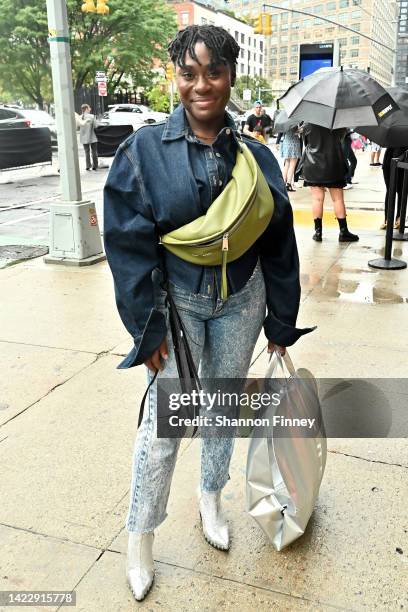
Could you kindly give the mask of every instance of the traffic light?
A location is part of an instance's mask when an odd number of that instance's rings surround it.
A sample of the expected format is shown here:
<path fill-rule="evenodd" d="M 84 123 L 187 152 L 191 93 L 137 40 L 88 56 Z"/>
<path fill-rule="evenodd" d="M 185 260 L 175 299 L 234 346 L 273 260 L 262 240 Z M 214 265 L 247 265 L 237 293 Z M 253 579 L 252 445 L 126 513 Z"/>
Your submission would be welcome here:
<path fill-rule="evenodd" d="M 96 8 L 93 0 L 85 0 L 85 2 L 83 3 L 81 8 L 82 12 L 89 13 L 95 13 L 97 9 Z"/>
<path fill-rule="evenodd" d="M 254 34 L 272 35 L 271 19 L 271 15 L 267 13 L 260 13 L 256 18 L 254 24 Z"/>
<path fill-rule="evenodd" d="M 107 0 L 97 0 L 97 9 L 96 9 L 98 14 L 105 15 L 109 14 L 109 8 L 107 4 Z"/>
<path fill-rule="evenodd" d="M 254 24 L 254 34 L 262 34 L 263 32 L 263 21 L 262 19 L 263 15 L 261 12 L 256 18 Z"/>
<path fill-rule="evenodd" d="M 268 36 L 272 35 L 271 16 L 271 15 L 267 13 L 265 14 L 264 15 L 264 21 L 263 34 L 267 36 Z"/>
<path fill-rule="evenodd" d="M 167 80 L 172 81 L 174 78 L 174 70 L 173 65 L 172 63 L 168 63 L 166 66 L 165 72 L 165 76 Z"/>

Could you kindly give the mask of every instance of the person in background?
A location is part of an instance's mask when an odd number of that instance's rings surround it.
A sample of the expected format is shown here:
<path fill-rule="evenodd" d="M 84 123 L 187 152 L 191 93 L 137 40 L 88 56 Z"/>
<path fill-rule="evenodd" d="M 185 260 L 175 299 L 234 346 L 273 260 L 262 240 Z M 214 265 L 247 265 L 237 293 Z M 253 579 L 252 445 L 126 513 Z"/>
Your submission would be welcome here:
<path fill-rule="evenodd" d="M 292 192 L 296 191 L 293 186 L 294 176 L 298 160 L 301 156 L 301 145 L 297 127 L 290 129 L 284 133 L 280 148 L 280 156 L 284 159 L 283 176 L 286 185 L 287 191 Z"/>
<path fill-rule="evenodd" d="M 377 144 L 373 142 L 371 142 L 370 167 L 371 166 L 379 166 L 383 165 L 380 162 L 381 149 L 380 145 Z"/>
<path fill-rule="evenodd" d="M 80 130 L 80 142 L 83 146 L 85 152 L 86 162 L 86 170 L 91 170 L 91 168 L 96 171 L 98 167 L 97 138 L 95 131 L 97 125 L 95 116 L 91 112 L 91 107 L 87 104 L 83 104 L 81 107 L 81 116 L 76 114 L 76 123 Z M 91 154 L 92 156 L 92 165 L 91 162 Z"/>
<path fill-rule="evenodd" d="M 382 167 L 384 180 L 386 186 L 385 207 L 384 213 L 385 217 L 384 222 L 380 227 L 380 229 L 386 229 L 386 225 L 388 212 L 388 199 L 391 171 L 391 161 L 393 158 L 397 158 L 404 154 L 408 147 L 398 147 L 396 148 L 387 148 L 384 155 Z M 395 230 L 399 227 L 403 184 L 403 173 L 398 171 L 397 178 L 397 196 L 398 194 L 396 217 L 394 225 Z"/>
<path fill-rule="evenodd" d="M 266 144 L 266 130 L 270 123 L 270 118 L 263 113 L 263 109 L 262 102 L 259 100 L 255 102 L 254 113 L 248 117 L 244 126 L 243 133 L 249 136 L 255 137 L 262 142 Z"/>
<path fill-rule="evenodd" d="M 345 135 L 342 145 L 343 152 L 346 162 L 348 166 L 348 170 L 346 174 L 346 185 L 343 189 L 348 189 L 352 188 L 353 184 L 357 184 L 353 180 L 355 172 L 357 165 L 357 158 L 353 150 L 352 145 L 352 139 L 351 135 L 353 131 L 352 130 L 348 130 Z"/>
<path fill-rule="evenodd" d="M 312 203 L 315 232 L 313 239 L 318 242 L 322 242 L 322 221 L 325 196 L 325 189 L 329 190 L 334 210 L 339 226 L 339 242 L 353 242 L 358 241 L 359 237 L 348 230 L 347 224 L 343 190 L 346 184 L 345 176 L 348 169 L 342 148 L 342 137 L 344 137 L 344 130 L 330 130 L 326 128 L 308 123 L 304 123 L 303 128 L 303 135 L 305 147 L 303 155 L 303 166 L 304 186 L 310 186 L 312 193 Z"/>

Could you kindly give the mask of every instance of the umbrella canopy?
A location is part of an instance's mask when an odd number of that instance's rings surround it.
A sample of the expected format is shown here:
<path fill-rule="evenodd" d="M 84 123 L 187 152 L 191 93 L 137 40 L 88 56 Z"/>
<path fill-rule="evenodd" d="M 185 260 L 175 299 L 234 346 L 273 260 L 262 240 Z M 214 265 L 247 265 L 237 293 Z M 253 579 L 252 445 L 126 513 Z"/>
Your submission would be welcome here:
<path fill-rule="evenodd" d="M 296 118 L 289 118 L 285 110 L 282 109 L 277 112 L 274 122 L 274 132 L 286 132 L 291 129 L 297 126 L 300 122 L 300 120 Z"/>
<path fill-rule="evenodd" d="M 385 119 L 380 126 L 373 126 L 355 127 L 355 131 L 370 139 L 372 141 L 383 147 L 401 147 L 406 146 L 408 149 L 408 90 L 398 87 L 393 87 L 386 90 L 397 103 L 400 108 L 390 116 Z"/>
<path fill-rule="evenodd" d="M 388 92 L 372 77 L 366 72 L 355 69 L 337 68 L 321 69 L 296 83 L 279 99 L 287 112 L 289 118 L 293 117 L 300 121 L 308 122 L 331 129 L 351 127 L 357 125 L 371 126 L 380 124 L 394 112 L 398 110 L 398 106 Z"/>

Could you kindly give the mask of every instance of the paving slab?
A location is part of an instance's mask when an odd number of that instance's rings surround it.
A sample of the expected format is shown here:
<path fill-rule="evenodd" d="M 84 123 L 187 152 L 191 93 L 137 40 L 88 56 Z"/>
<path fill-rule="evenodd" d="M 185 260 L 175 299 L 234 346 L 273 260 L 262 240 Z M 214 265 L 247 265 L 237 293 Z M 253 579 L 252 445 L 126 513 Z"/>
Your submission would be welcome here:
<path fill-rule="evenodd" d="M 3 525 L 0 525 L 1 557 L 0 591 L 23 591 L 36 590 L 57 591 L 72 590 L 83 576 L 96 561 L 100 554 L 100 550 L 51 537 L 45 537 L 41 535 Z M 58 609 L 58 606 L 30 606 L 29 610 L 50 612 Z M 27 610 L 26 606 L 0 607 L 1 610 Z M 69 607 L 64 609 L 72 610 L 77 608 Z"/>
<path fill-rule="evenodd" d="M 94 354 L 20 344 L 0 341 L 0 371 L 8 372 L 8 376 L 2 376 L 0 396 L 0 425 L 13 417 L 43 397 L 57 386 L 62 384 L 84 368 L 90 365 L 96 358 Z"/>
<path fill-rule="evenodd" d="M 143 602 L 135 602 L 126 581 L 125 574 L 125 556 L 107 551 L 93 567 L 76 588 L 77 600 L 76 611 L 81 612 L 129 612 L 141 609 L 153 611 L 161 610 L 187 612 L 193 611 L 202 612 L 218 610 L 232 610 L 242 612 L 251 612 L 255 610 L 281 612 L 305 611 L 318 612 L 331 609 L 330 606 L 321 607 L 316 600 L 310 601 L 236 582 L 215 577 L 202 572 L 196 572 L 174 565 L 168 565 L 160 562 L 156 564 L 156 579 L 152 590 Z"/>
<path fill-rule="evenodd" d="M 84 273 L 77 269 L 61 270 L 62 267 L 43 264 L 40 268 L 25 267 L 20 274 L 2 277 L 2 293 L 7 296 L 7 300 L 3 302 L 0 317 L 0 340 L 19 343 L 27 343 L 45 346 L 98 353 L 109 350 L 128 336 L 116 310 L 112 284 L 104 274 L 90 270 Z"/>
<path fill-rule="evenodd" d="M 217 551 L 204 542 L 200 527 L 194 491 L 199 472 L 199 449 L 197 444 L 189 448 L 177 465 L 169 506 L 169 517 L 157 532 L 155 558 L 160 561 L 185 567 L 211 575 L 317 602 L 324 607 L 334 606 L 349 610 L 370 610 L 375 609 L 398 610 L 408 605 L 407 583 L 408 579 L 408 515 L 405 502 L 408 494 L 407 469 L 373 463 L 329 452 L 327 467 L 314 513 L 304 536 L 280 553 L 274 551 L 263 533 L 245 511 L 244 484 L 246 441 L 242 440 L 237 443 L 231 467 L 231 480 L 224 491 L 223 502 L 226 513 L 232 525 L 232 546 L 229 553 Z M 110 548 L 125 553 L 126 533 L 122 532 Z"/>
<path fill-rule="evenodd" d="M 108 544 L 123 526 L 127 510 L 133 445 L 136 431 L 138 410 L 145 387 L 145 376 L 141 369 L 115 370 L 117 358 L 107 355 L 85 369 L 48 395 L 31 408 L 2 427 L 1 432 L 4 438 L 0 445 L 0 460 L 2 467 L 2 502 L 0 506 L 0 522 L 84 544 L 102 547 Z"/>

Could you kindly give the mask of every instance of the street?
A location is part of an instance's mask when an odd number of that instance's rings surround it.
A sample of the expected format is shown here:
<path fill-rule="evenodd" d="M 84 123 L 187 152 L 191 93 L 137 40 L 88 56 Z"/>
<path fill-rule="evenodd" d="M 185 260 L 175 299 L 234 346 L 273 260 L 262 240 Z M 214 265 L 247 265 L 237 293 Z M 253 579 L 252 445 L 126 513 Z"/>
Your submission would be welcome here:
<path fill-rule="evenodd" d="M 84 268 L 47 265 L 39 257 L 1 269 L 2 291 L 7 296 L 0 313 L 0 363 L 11 375 L 3 378 L 0 402 L 0 459 L 2 466 L 2 501 L 0 509 L 1 589 L 75 589 L 78 609 L 84 612 L 147 610 L 219 610 L 260 611 L 399 610 L 407 608 L 408 527 L 406 510 L 408 458 L 405 439 L 329 438 L 327 465 L 315 510 L 305 535 L 283 552 L 276 553 L 244 509 L 246 440 L 237 440 L 230 476 L 222 501 L 232 528 L 232 547 L 229 554 L 210 548 L 202 536 L 194 493 L 200 471 L 198 442 L 182 441 L 165 523 L 157 530 L 155 548 L 157 580 L 145 602 L 136 605 L 125 579 L 126 535 L 124 524 L 128 500 L 132 451 L 139 405 L 145 389 L 145 368 L 115 369 L 132 344 L 116 312 L 111 275 L 106 262 Z M 366 155 L 360 155 L 356 179 L 360 183 L 346 193 L 351 227 L 361 235 L 359 244 L 339 245 L 332 213 L 328 205 L 323 244 L 313 242 L 309 190 L 301 188 L 292 194 L 300 256 L 302 293 L 299 326 L 318 325 L 318 329 L 288 349 L 296 366 L 308 368 L 320 378 L 335 377 L 346 384 L 350 377 L 389 379 L 406 377 L 408 279 L 407 272 L 371 271 L 366 262 L 384 248 L 384 232 L 378 230 L 384 193 L 380 169 L 369 168 Z M 47 244 L 47 203 L 58 195 L 58 175 L 42 176 L 33 168 L 23 177 L 1 186 L 1 244 Z M 102 189 L 107 170 L 82 174 L 84 193 L 97 202 L 100 223 Z M 260 334 L 249 375 L 262 377 L 267 365 L 264 334 Z M 407 244 L 394 242 L 394 255 L 408 260 Z M 57 610 L 55 606 L 35 610 Z"/>

